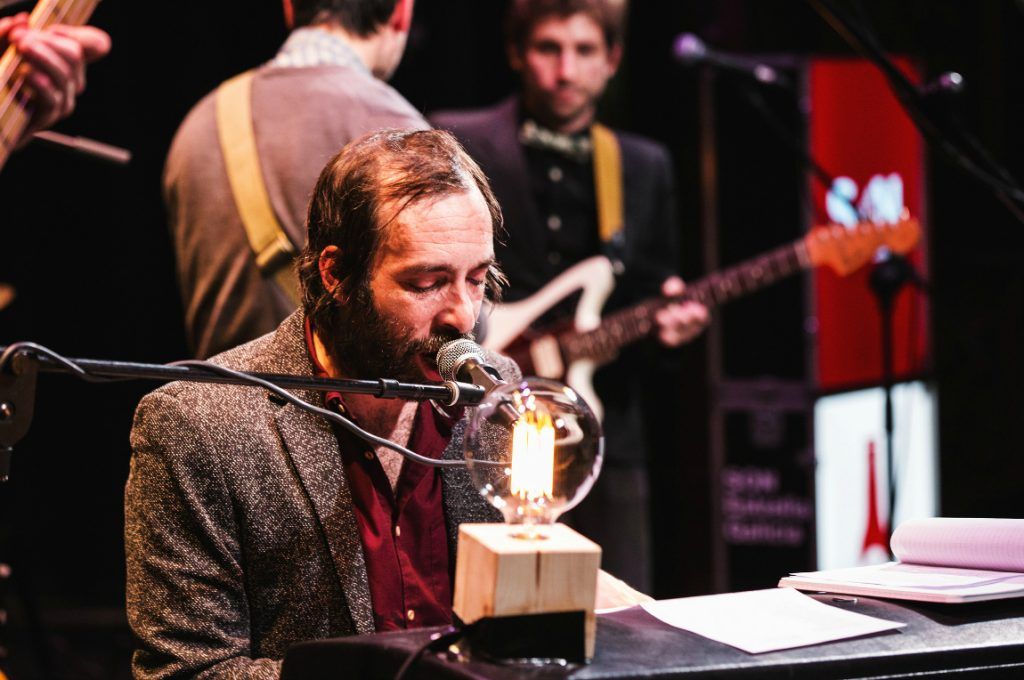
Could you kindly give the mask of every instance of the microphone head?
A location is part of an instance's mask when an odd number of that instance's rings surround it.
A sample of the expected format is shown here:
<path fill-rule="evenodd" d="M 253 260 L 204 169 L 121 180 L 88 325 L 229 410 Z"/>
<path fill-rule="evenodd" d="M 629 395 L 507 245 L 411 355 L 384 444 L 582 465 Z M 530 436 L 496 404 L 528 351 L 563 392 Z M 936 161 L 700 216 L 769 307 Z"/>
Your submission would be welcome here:
<path fill-rule="evenodd" d="M 467 359 L 474 358 L 479 362 L 483 364 L 483 348 L 473 341 L 466 339 L 457 339 L 448 342 L 441 346 L 436 355 L 436 361 L 439 373 L 443 380 L 450 381 L 458 381 L 457 375 Z"/>
<path fill-rule="evenodd" d="M 708 49 L 704 42 L 698 37 L 691 33 L 684 33 L 677 37 L 673 46 L 673 56 L 679 61 L 684 64 L 689 65 L 695 64 L 703 60 L 707 55 Z"/>
<path fill-rule="evenodd" d="M 959 94 L 963 91 L 965 85 L 963 77 L 960 73 L 953 71 L 941 73 L 937 80 L 938 89 L 943 92 L 954 95 Z"/>

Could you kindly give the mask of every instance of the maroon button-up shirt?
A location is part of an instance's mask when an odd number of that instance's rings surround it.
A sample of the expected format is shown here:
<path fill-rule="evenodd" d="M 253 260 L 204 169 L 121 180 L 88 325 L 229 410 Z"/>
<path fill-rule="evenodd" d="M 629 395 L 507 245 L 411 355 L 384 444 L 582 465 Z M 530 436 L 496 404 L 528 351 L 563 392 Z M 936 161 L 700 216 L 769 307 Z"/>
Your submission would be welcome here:
<path fill-rule="evenodd" d="M 382 466 L 370 445 L 339 427 L 335 426 L 363 547 L 376 630 L 381 631 L 451 624 L 452 603 L 447 532 L 442 499 L 442 483 L 439 469 L 405 461 L 394 492 Z M 450 439 L 453 420 L 444 417 L 424 400 L 417 409 L 408 448 L 428 457 L 440 458 Z M 306 327 L 307 347 L 317 376 L 328 377 L 316 357 L 311 326 L 307 318 Z M 326 407 L 352 418 L 347 411 L 340 393 L 332 392 L 325 396 Z"/>

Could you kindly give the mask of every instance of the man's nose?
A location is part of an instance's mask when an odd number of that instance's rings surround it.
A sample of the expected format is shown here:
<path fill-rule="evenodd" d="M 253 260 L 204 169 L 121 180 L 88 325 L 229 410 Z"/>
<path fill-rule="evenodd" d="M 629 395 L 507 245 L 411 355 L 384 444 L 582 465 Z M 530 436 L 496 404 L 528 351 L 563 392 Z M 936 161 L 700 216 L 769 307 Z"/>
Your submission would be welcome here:
<path fill-rule="evenodd" d="M 454 286 L 448 298 L 438 320 L 441 325 L 455 329 L 460 333 L 468 333 L 472 330 L 476 322 L 477 312 L 473 296 L 466 286 Z"/>
<path fill-rule="evenodd" d="M 578 68 L 578 62 L 575 53 L 571 50 L 563 50 L 560 54 L 558 64 L 558 75 L 561 80 L 573 80 L 576 76 Z"/>

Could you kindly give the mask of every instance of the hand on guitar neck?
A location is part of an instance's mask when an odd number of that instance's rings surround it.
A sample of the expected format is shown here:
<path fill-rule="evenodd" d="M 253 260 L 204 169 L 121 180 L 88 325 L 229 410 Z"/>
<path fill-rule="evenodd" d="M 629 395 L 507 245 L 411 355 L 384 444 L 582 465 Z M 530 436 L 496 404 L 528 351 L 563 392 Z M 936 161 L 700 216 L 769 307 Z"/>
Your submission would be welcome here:
<path fill-rule="evenodd" d="M 3 85 L 5 92 L 12 87 L 18 91 L 17 102 L 11 105 L 23 106 L 30 115 L 28 125 L 13 142 L 16 147 L 24 144 L 33 133 L 46 128 L 69 115 L 74 108 L 77 96 L 85 88 L 85 66 L 108 53 L 111 45 L 110 36 L 105 32 L 92 26 L 76 26 L 57 23 L 39 29 L 30 27 L 28 14 L 24 13 L 0 19 L 0 54 L 13 45 L 22 65 Z M 5 108 L 9 105 L 6 100 L 2 104 Z"/>
<path fill-rule="evenodd" d="M 696 338 L 708 325 L 710 318 L 707 306 L 691 299 L 680 303 L 671 303 L 657 310 L 653 316 L 657 325 L 656 334 L 660 342 L 667 347 L 677 347 Z M 685 289 L 684 282 L 678 277 L 674 276 L 665 280 L 662 286 L 662 294 L 667 298 L 674 298 L 682 295 Z"/>

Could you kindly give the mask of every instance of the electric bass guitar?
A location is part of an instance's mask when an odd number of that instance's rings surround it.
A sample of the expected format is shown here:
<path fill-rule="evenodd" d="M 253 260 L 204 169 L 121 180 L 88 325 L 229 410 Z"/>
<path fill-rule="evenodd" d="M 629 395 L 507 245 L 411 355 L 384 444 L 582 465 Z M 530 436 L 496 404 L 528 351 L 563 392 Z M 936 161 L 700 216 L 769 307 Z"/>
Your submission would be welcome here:
<path fill-rule="evenodd" d="M 23 59 L 11 45 L 0 58 L 0 168 L 1 170 L 30 122 L 32 111 L 24 85 L 26 70 Z M 86 23 L 98 4 L 100 0 L 40 0 L 31 13 L 28 22 L 30 27 L 40 29 L 53 24 L 82 25 Z"/>
<path fill-rule="evenodd" d="M 504 353 L 517 361 L 524 374 L 556 379 L 568 384 L 582 396 L 600 418 L 603 409 L 592 387 L 592 375 L 597 368 L 613 360 L 622 348 L 649 335 L 655 328 L 654 313 L 670 303 L 692 300 L 700 302 L 710 309 L 757 290 L 805 269 L 828 264 L 840 276 L 848 275 L 870 261 L 881 246 L 901 254 L 913 249 L 920 237 L 920 226 L 917 220 L 905 215 L 900 221 L 890 224 L 861 223 L 851 228 L 835 225 L 816 228 L 801 239 L 688 284 L 682 295 L 671 298 L 653 297 L 602 318 L 601 310 L 614 286 L 612 266 L 608 259 L 598 256 L 582 261 L 564 272 L 531 297 L 517 302 L 495 306 L 488 318 L 488 328 L 483 346 Z M 534 330 L 531 325 L 553 306 L 577 291 L 581 293 L 572 322 Z"/>

